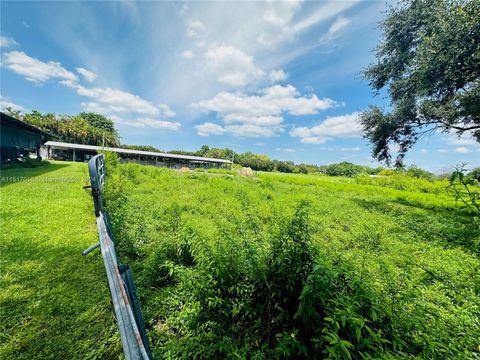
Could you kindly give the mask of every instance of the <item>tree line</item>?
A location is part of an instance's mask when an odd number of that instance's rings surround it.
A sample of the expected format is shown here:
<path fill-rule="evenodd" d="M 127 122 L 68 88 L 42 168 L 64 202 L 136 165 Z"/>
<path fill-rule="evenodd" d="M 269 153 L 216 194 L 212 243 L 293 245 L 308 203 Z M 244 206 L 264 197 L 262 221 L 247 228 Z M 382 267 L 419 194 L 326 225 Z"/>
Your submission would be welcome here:
<path fill-rule="evenodd" d="M 229 148 L 217 148 L 204 145 L 197 151 L 174 150 L 170 151 L 163 151 L 153 146 L 147 145 L 134 145 L 122 144 L 118 133 L 112 120 L 103 115 L 89 112 L 83 112 L 76 115 L 58 115 L 51 113 L 43 114 L 38 111 L 33 111 L 25 114 L 7 109 L 8 114 L 31 124 L 54 136 L 57 141 L 111 147 L 119 147 L 142 151 L 165 152 L 175 154 L 214 158 L 227 159 L 240 166 L 249 167 L 253 170 L 270 172 L 275 171 L 285 173 L 301 173 L 305 174 L 318 173 L 333 176 L 351 177 L 363 175 L 382 175 L 403 174 L 408 176 L 430 180 L 435 178 L 434 174 L 415 166 L 406 167 L 401 166 L 394 170 L 386 169 L 382 167 L 372 167 L 354 164 L 350 162 L 343 162 L 326 165 L 321 165 L 301 163 L 297 164 L 291 161 L 271 159 L 268 155 L 250 152 L 238 153 Z"/>

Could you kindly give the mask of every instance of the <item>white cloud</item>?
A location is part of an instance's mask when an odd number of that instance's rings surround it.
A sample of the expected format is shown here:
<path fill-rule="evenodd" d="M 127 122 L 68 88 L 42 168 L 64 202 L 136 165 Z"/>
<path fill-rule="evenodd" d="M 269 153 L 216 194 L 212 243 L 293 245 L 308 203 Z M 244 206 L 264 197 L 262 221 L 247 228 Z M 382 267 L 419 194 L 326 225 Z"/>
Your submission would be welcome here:
<path fill-rule="evenodd" d="M 206 122 L 206 123 L 200 125 L 194 126 L 197 130 L 198 135 L 202 136 L 217 135 L 222 135 L 225 131 L 222 126 L 210 122 Z"/>
<path fill-rule="evenodd" d="M 12 52 L 5 53 L 2 60 L 2 65 L 20 75 L 24 75 L 27 80 L 37 83 L 41 83 L 53 78 L 75 81 L 78 79 L 76 75 L 62 67 L 61 63 L 51 61 L 46 63 L 31 57 L 20 51 L 10 51 Z"/>
<path fill-rule="evenodd" d="M 234 93 L 222 92 L 213 97 L 212 99 L 199 102 L 193 106 L 206 110 L 216 112 L 223 118 L 230 122 L 236 120 L 243 121 L 254 118 L 263 119 L 266 117 L 279 116 L 284 112 L 294 115 L 300 115 L 315 114 L 321 111 L 335 106 L 336 102 L 328 98 L 320 99 L 314 94 L 309 96 L 303 96 L 291 85 L 275 85 L 259 91 L 259 95 L 249 95 L 239 92 Z"/>
<path fill-rule="evenodd" d="M 193 38 L 201 36 L 205 31 L 205 26 L 200 20 L 196 19 L 190 19 L 187 23 L 186 29 L 186 33 L 189 38 Z"/>
<path fill-rule="evenodd" d="M 300 137 L 302 143 L 318 144 L 322 144 L 333 138 L 353 138 L 360 137 L 362 133 L 362 127 L 359 121 L 359 112 L 355 112 L 351 114 L 329 117 L 327 117 L 325 121 L 318 125 L 311 127 L 295 127 L 290 132 L 291 137 Z"/>
<path fill-rule="evenodd" d="M 268 127 L 264 126 L 260 126 L 252 124 L 243 124 L 239 125 L 228 125 L 224 127 L 225 132 L 232 134 L 233 136 L 247 138 L 257 138 L 262 137 L 269 138 L 277 135 L 282 132 L 283 132 L 283 128 L 280 126 L 270 126 Z"/>
<path fill-rule="evenodd" d="M 136 95 L 120 90 L 109 88 L 88 88 L 71 81 L 62 81 L 61 83 L 66 86 L 74 88 L 79 95 L 91 98 L 95 100 L 95 102 L 85 103 L 88 108 L 92 109 L 96 108 L 97 112 L 106 113 L 138 113 L 152 115 L 163 115 L 169 117 L 173 116 L 174 112 L 165 104 L 158 105 L 158 106 Z"/>
<path fill-rule="evenodd" d="M 188 60 L 191 59 L 193 59 L 195 56 L 193 52 L 189 50 L 187 50 L 183 51 L 180 55 L 180 57 Z"/>
<path fill-rule="evenodd" d="M 146 127 L 150 127 L 164 129 L 173 130 L 175 131 L 180 129 L 182 125 L 178 122 L 173 122 L 167 121 L 148 118 L 140 118 L 136 121 L 142 124 Z"/>
<path fill-rule="evenodd" d="M 283 132 L 283 114 L 300 115 L 316 114 L 320 111 L 330 108 L 336 105 L 334 101 L 328 98 L 320 99 L 315 95 L 303 96 L 291 85 L 276 85 L 259 90 L 258 95 L 249 95 L 239 92 L 234 93 L 222 92 L 213 97 L 212 99 L 201 101 L 192 105 L 196 108 L 217 113 L 226 125 L 223 130 L 236 136 L 247 137 L 271 137 Z"/>
<path fill-rule="evenodd" d="M 126 120 L 115 115 L 111 115 L 110 118 L 117 123 L 133 127 L 140 128 L 154 128 L 175 131 L 179 130 L 181 128 L 181 124 L 178 122 L 173 122 L 160 120 L 149 118 L 139 118 L 135 120 Z"/>
<path fill-rule="evenodd" d="M 26 111 L 25 108 L 20 105 L 16 104 L 9 99 L 4 97 L 0 95 L 0 106 L 1 110 L 6 110 L 4 109 L 9 108 L 13 111 L 19 111 L 24 112 Z"/>
<path fill-rule="evenodd" d="M 428 151 L 428 150 L 424 148 L 423 148 L 419 151 L 424 154 L 429 152 Z"/>
<path fill-rule="evenodd" d="M 316 11 L 309 16 L 296 23 L 294 26 L 295 31 L 305 31 L 312 27 L 337 15 L 351 7 L 355 5 L 359 1 L 335 1 L 333 2 L 326 3 Z"/>
<path fill-rule="evenodd" d="M 455 152 L 463 154 L 467 154 L 472 152 L 473 151 L 468 148 L 464 146 L 461 147 L 457 147 L 455 150 Z"/>
<path fill-rule="evenodd" d="M 14 45 L 18 45 L 18 44 L 13 38 L 2 36 L 0 36 L 0 47 L 8 47 Z"/>
<path fill-rule="evenodd" d="M 265 137 L 267 138 L 272 137 L 284 131 L 281 126 L 270 126 L 270 127 L 251 124 L 229 125 L 223 126 L 209 122 L 195 126 L 197 130 L 197 134 L 201 136 L 218 135 L 222 135 L 226 133 L 230 134 L 236 137 L 247 138 L 256 138 Z"/>
<path fill-rule="evenodd" d="M 276 47 L 279 43 L 292 40 L 295 36 L 295 30 L 291 27 L 291 22 L 295 14 L 300 8 L 301 1 L 282 1 L 272 2 L 274 1 L 268 3 L 263 15 L 263 22 L 260 29 L 260 33 L 257 38 L 257 42 L 265 47 L 270 48 Z"/>
<path fill-rule="evenodd" d="M 472 135 L 468 134 L 464 134 L 460 137 L 452 134 L 445 139 L 448 144 L 468 146 L 479 146 L 480 148 L 480 144 Z"/>
<path fill-rule="evenodd" d="M 222 84 L 230 86 L 243 86 L 260 78 L 263 74 L 262 70 L 255 66 L 253 57 L 246 54 L 237 48 L 223 44 L 212 44 L 209 48 L 205 55 L 208 64 L 214 72 L 218 81 Z"/>
<path fill-rule="evenodd" d="M 343 152 L 356 152 L 361 150 L 361 148 L 359 147 L 342 147 L 340 150 Z"/>
<path fill-rule="evenodd" d="M 438 152 L 441 153 L 448 153 L 448 150 L 444 149 L 438 149 Z"/>
<path fill-rule="evenodd" d="M 89 82 L 93 82 L 96 79 L 97 75 L 93 72 L 81 67 L 77 67 L 76 69 L 79 74 L 87 81 Z"/>
<path fill-rule="evenodd" d="M 276 148 L 276 151 L 288 153 L 292 153 L 296 152 L 296 150 L 291 148 Z"/>
<path fill-rule="evenodd" d="M 284 71 L 281 69 L 277 70 L 271 70 L 268 76 L 269 80 L 273 83 L 280 82 L 285 80 L 288 78 L 288 74 Z"/>
<path fill-rule="evenodd" d="M 175 116 L 177 114 L 166 104 L 158 104 L 157 106 L 160 111 L 160 116 L 163 117 L 170 118 Z"/>
<path fill-rule="evenodd" d="M 320 38 L 320 42 L 327 42 L 333 40 L 339 32 L 348 26 L 351 22 L 351 20 L 340 15 L 330 27 L 327 33 Z"/>

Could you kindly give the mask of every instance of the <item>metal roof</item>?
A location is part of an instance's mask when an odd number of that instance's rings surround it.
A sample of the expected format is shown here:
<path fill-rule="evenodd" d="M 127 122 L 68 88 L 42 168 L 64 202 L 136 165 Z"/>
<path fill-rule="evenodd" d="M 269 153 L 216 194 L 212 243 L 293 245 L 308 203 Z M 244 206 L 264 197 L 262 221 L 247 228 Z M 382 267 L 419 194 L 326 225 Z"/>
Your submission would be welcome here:
<path fill-rule="evenodd" d="M 119 153 L 138 155 L 154 156 L 158 157 L 178 159 L 188 160 L 201 162 L 205 162 L 222 163 L 229 164 L 233 163 L 229 160 L 212 158 L 194 156 L 173 154 L 166 153 L 145 151 L 129 149 L 118 148 L 97 146 L 80 144 L 68 143 L 52 141 L 47 141 L 44 145 L 48 146 L 52 146 L 60 148 L 69 149 L 89 150 L 94 151 L 107 151 Z"/>
<path fill-rule="evenodd" d="M 3 112 L 0 112 L 0 123 L 20 128 L 39 134 L 53 138 L 57 137 L 53 135 L 48 133 L 41 129 L 24 121 L 15 118 Z"/>

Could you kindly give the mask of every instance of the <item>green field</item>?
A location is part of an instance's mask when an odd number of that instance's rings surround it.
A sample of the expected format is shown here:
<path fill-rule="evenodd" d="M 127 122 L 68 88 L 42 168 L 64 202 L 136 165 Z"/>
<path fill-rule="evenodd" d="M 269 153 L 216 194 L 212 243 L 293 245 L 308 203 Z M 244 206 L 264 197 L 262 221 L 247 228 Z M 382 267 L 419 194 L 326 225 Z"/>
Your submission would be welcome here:
<path fill-rule="evenodd" d="M 132 266 L 150 341 L 155 358 L 235 358 L 392 358 L 471 359 L 480 358 L 480 260 L 478 256 L 479 233 L 472 216 L 443 191 L 447 183 L 404 178 L 342 178 L 313 175 L 260 173 L 249 179 L 230 173 L 181 173 L 171 170 L 130 164 L 120 165 L 109 158 L 107 185 L 107 204 L 121 261 Z M 87 257 L 80 256 L 83 250 L 97 241 L 91 197 L 83 187 L 87 174 L 86 164 L 56 162 L 34 169 L 12 169 L 2 172 L 1 202 L 0 333 L 0 359 L 118 358 L 121 353 L 119 336 L 113 318 L 102 260 L 98 250 Z M 31 181 L 11 181 L 13 177 L 32 177 Z"/>
<path fill-rule="evenodd" d="M 181 174 L 171 170 L 129 164 L 117 165 L 110 160 L 107 192 L 109 208 L 120 254 L 133 268 L 152 347 L 157 358 L 437 358 L 480 358 L 480 283 L 478 250 L 479 232 L 471 216 L 445 192 L 446 182 L 431 182 L 405 178 L 377 179 L 367 178 L 351 179 L 299 174 L 260 173 L 254 178 L 204 173 Z"/>
<path fill-rule="evenodd" d="M 113 319 L 104 267 L 98 251 L 86 257 L 81 256 L 82 251 L 98 241 L 91 197 L 82 187 L 88 178 L 86 164 L 55 162 L 51 164 L 31 169 L 11 169 L 3 171 L 0 192 L 1 205 L 0 210 L 1 227 L 0 238 L 0 359 L 72 359 L 117 358 L 121 351 L 115 323 Z"/>

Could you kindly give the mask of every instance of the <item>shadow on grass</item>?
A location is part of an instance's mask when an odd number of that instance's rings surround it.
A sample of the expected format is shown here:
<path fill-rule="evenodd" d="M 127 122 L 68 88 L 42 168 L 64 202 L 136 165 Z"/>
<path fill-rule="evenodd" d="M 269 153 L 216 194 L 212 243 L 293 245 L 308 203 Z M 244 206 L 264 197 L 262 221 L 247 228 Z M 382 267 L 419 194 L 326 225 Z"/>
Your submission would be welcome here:
<path fill-rule="evenodd" d="M 445 247 L 460 247 L 470 253 L 478 254 L 479 249 L 478 244 L 479 237 L 478 226 L 475 224 L 474 217 L 465 211 L 448 209 L 440 207 L 430 208 L 424 208 L 415 204 L 409 203 L 403 199 L 400 201 L 353 199 L 356 204 L 372 212 L 377 212 L 383 214 L 387 214 L 395 218 L 398 225 L 412 231 L 422 240 L 435 242 Z"/>
<path fill-rule="evenodd" d="M 13 184 L 21 182 L 36 181 L 40 181 L 40 177 L 45 177 L 45 182 L 52 181 L 52 182 L 65 180 L 68 178 L 49 178 L 44 175 L 50 172 L 55 171 L 68 166 L 68 164 L 60 163 L 52 163 L 50 162 L 33 168 L 21 167 L 20 166 L 7 169 L 1 170 L 0 183 L 0 187 L 4 187 Z"/>

